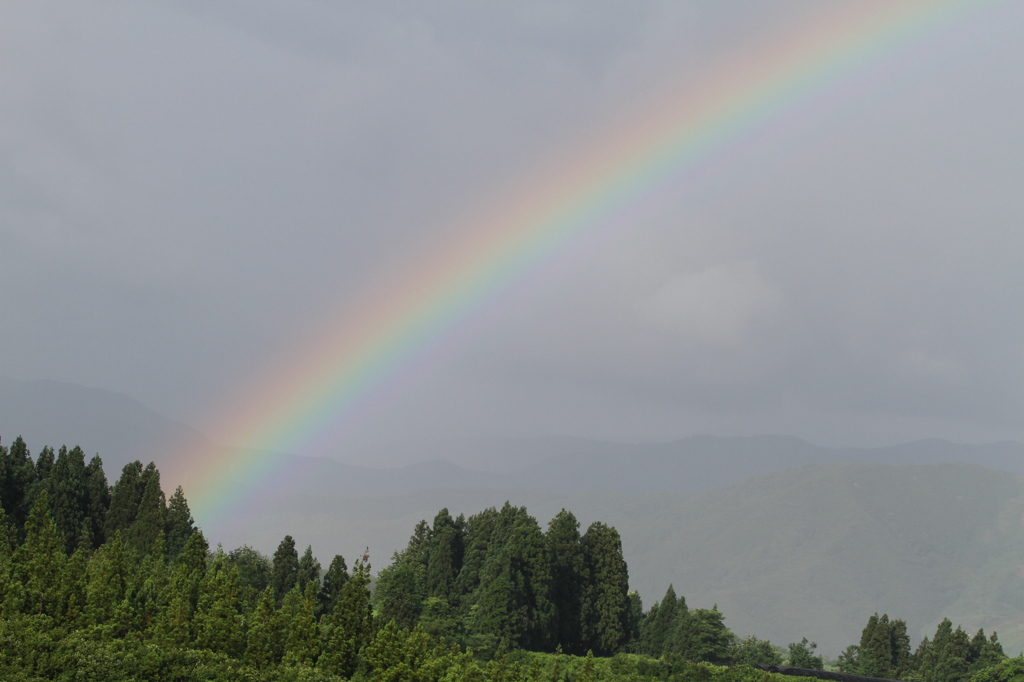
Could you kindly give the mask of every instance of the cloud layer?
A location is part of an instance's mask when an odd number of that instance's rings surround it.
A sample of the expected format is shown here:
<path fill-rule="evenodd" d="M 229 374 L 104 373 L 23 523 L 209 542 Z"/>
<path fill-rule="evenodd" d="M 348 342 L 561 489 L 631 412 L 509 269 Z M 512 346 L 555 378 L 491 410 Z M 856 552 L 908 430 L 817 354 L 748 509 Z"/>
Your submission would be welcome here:
<path fill-rule="evenodd" d="M 4 4 L 0 31 L 0 375 L 72 381 L 126 392 L 201 429 L 295 352 L 324 321 L 451 236 L 451 227 L 543 170 L 600 130 L 611 127 L 735 51 L 788 30 L 824 10 L 816 3 L 516 3 L 500 7 L 455 2 L 347 5 L 308 3 L 190 3 Z M 1011 5 L 978 12 L 773 124 L 751 145 L 691 184 L 663 209 L 584 244 L 457 328 L 428 356 L 393 377 L 355 418 L 342 417 L 318 450 L 358 457 L 358 443 L 399 438 L 550 434 L 645 440 L 695 433 L 789 433 L 825 443 L 868 444 L 926 436 L 967 440 L 1024 439 L 1024 280 L 1021 276 L 1024 161 L 1021 10 Z"/>

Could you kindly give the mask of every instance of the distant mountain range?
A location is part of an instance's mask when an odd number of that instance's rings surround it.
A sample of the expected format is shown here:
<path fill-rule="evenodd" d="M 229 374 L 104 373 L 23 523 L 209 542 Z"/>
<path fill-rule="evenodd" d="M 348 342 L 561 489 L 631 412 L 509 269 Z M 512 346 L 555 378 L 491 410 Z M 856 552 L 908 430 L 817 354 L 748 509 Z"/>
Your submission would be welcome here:
<path fill-rule="evenodd" d="M 205 437 L 197 430 L 163 416 L 134 399 L 121 393 L 69 383 L 43 380 L 23 381 L 0 377 L 0 438 L 5 446 L 21 434 L 35 455 L 45 444 L 54 447 L 80 445 L 88 456 L 100 453 L 109 476 L 118 474 L 125 463 L 139 459 L 147 462 L 181 443 L 206 441 Z"/>
<path fill-rule="evenodd" d="M 631 494 L 659 492 L 701 492 L 749 478 L 808 464 L 844 462 L 911 464 L 966 462 L 1024 477 L 1024 444 L 1008 441 L 979 445 L 967 445 L 932 439 L 879 448 L 835 448 L 814 445 L 798 438 L 783 436 L 726 437 L 698 435 L 670 442 L 625 444 L 566 437 L 500 438 L 410 442 L 368 448 L 356 459 L 386 464 L 372 468 L 324 458 L 292 457 L 288 481 L 306 491 L 350 495 L 374 495 L 466 486 L 572 494 L 597 490 Z M 36 453 L 42 446 L 81 445 L 88 454 L 100 453 L 111 477 L 131 460 L 157 460 L 158 467 L 171 464 L 158 459 L 182 443 L 208 444 L 207 438 L 196 429 L 162 416 L 131 397 L 116 392 L 53 381 L 17 381 L 0 376 L 0 442 L 8 443 L 21 434 Z"/>
<path fill-rule="evenodd" d="M 824 653 L 834 655 L 859 638 L 860 629 L 874 611 L 905 619 L 917 638 L 931 630 L 944 615 L 971 628 L 997 629 L 1011 655 L 1024 649 L 1024 499 L 1019 475 L 1024 474 L 1024 444 L 965 445 L 933 440 L 873 449 L 819 447 L 795 438 L 772 436 L 737 438 L 696 436 L 669 443 L 629 445 L 563 438 L 469 440 L 398 445 L 367 454 L 367 461 L 419 462 L 385 469 L 293 456 L 271 488 L 258 490 L 226 527 L 205 526 L 212 541 L 229 549 L 246 543 L 270 554 L 285 534 L 292 534 L 301 548 L 310 543 L 324 564 L 337 552 L 350 559 L 368 545 L 375 568 L 386 566 L 392 552 L 404 545 L 417 521 L 431 518 L 442 507 L 467 515 L 507 500 L 526 507 L 543 525 L 563 507 L 572 510 L 584 525 L 599 519 L 620 529 L 633 585 L 648 605 L 661 597 L 670 581 L 692 606 L 719 606 L 733 630 L 785 644 L 805 636 L 817 641 Z M 35 453 L 44 445 L 77 444 L 102 455 L 109 476 L 115 479 L 123 463 L 168 450 L 166 445 L 204 436 L 120 394 L 63 383 L 0 381 L 0 435 L 5 445 L 21 433 Z"/>

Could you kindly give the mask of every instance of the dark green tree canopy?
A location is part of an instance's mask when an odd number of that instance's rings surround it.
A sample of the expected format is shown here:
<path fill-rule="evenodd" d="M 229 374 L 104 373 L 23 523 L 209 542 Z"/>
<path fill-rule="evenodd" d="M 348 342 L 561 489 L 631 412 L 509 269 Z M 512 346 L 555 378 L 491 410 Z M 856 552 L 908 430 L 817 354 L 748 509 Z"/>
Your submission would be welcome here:
<path fill-rule="evenodd" d="M 298 580 L 299 566 L 299 558 L 293 537 L 287 534 L 279 545 L 273 557 L 271 580 L 271 586 L 274 590 L 275 598 L 279 603 L 290 590 L 296 586 Z"/>
<path fill-rule="evenodd" d="M 307 584 L 314 583 L 314 593 L 318 593 L 320 589 L 320 579 L 321 567 L 320 563 L 313 554 L 311 546 L 308 546 L 301 558 L 299 560 L 297 572 L 297 585 L 303 593 Z"/>

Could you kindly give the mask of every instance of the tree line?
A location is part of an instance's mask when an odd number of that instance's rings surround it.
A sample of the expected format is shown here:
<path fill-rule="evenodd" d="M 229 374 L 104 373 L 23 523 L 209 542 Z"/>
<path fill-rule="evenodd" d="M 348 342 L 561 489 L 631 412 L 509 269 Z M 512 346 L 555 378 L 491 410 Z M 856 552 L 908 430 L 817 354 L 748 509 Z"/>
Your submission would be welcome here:
<path fill-rule="evenodd" d="M 9 447 L 0 447 L 0 678 L 17 679 L 483 680 L 586 682 L 593 680 L 708 680 L 760 682 L 774 677 L 743 665 L 824 666 L 807 639 L 783 649 L 754 637 L 736 638 L 717 609 L 690 608 L 672 587 L 644 613 L 640 596 L 628 588 L 628 571 L 617 530 L 597 521 L 581 533 L 579 521 L 563 508 L 544 529 L 524 508 L 508 504 L 464 518 L 442 509 L 431 523 L 419 522 L 408 543 L 374 579 L 366 552 L 349 564 L 338 554 L 324 568 L 309 546 L 301 554 L 293 538 L 286 535 L 270 558 L 246 545 L 230 551 L 212 549 L 194 522 L 181 487 L 166 499 L 156 466 L 130 462 L 110 486 L 98 455 L 87 461 L 81 448 L 44 449 L 34 459 L 20 437 Z M 947 621 L 912 654 L 904 622 L 876 616 L 871 618 L 858 645 L 849 647 L 838 660 L 839 669 L 868 676 L 937 682 L 1006 682 L 1010 668 L 994 633 L 970 637 Z M 727 670 L 706 665 L 741 665 Z"/>

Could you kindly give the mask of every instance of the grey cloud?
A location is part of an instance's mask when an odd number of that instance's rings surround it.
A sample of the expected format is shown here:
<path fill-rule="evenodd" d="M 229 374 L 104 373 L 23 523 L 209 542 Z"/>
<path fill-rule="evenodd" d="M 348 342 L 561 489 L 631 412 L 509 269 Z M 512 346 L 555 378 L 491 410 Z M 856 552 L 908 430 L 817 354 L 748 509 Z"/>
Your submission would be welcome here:
<path fill-rule="evenodd" d="M 0 375 L 66 380 L 119 390 L 199 427 L 282 362 L 351 301 L 454 234 L 451 227 L 563 158 L 596 132 L 624 120 L 720 57 L 824 10 L 816 3 L 300 3 L 152 3 L 73 5 L 7 4 L 0 38 Z M 1024 140 L 1018 130 L 1024 107 L 1018 84 L 1024 57 L 1016 37 L 1024 12 L 1009 6 L 942 35 L 956 50 L 927 47 L 899 62 L 884 62 L 850 88 L 826 92 L 795 114 L 770 121 L 718 170 L 692 177 L 661 210 L 572 246 L 565 258 L 542 266 L 391 379 L 358 420 L 342 418 L 321 447 L 401 437 L 555 433 L 642 440 L 694 433 L 791 433 L 824 442 L 875 442 L 932 435 L 977 440 L 1024 437 L 1024 321 L 1017 311 L 1022 295 Z"/>

